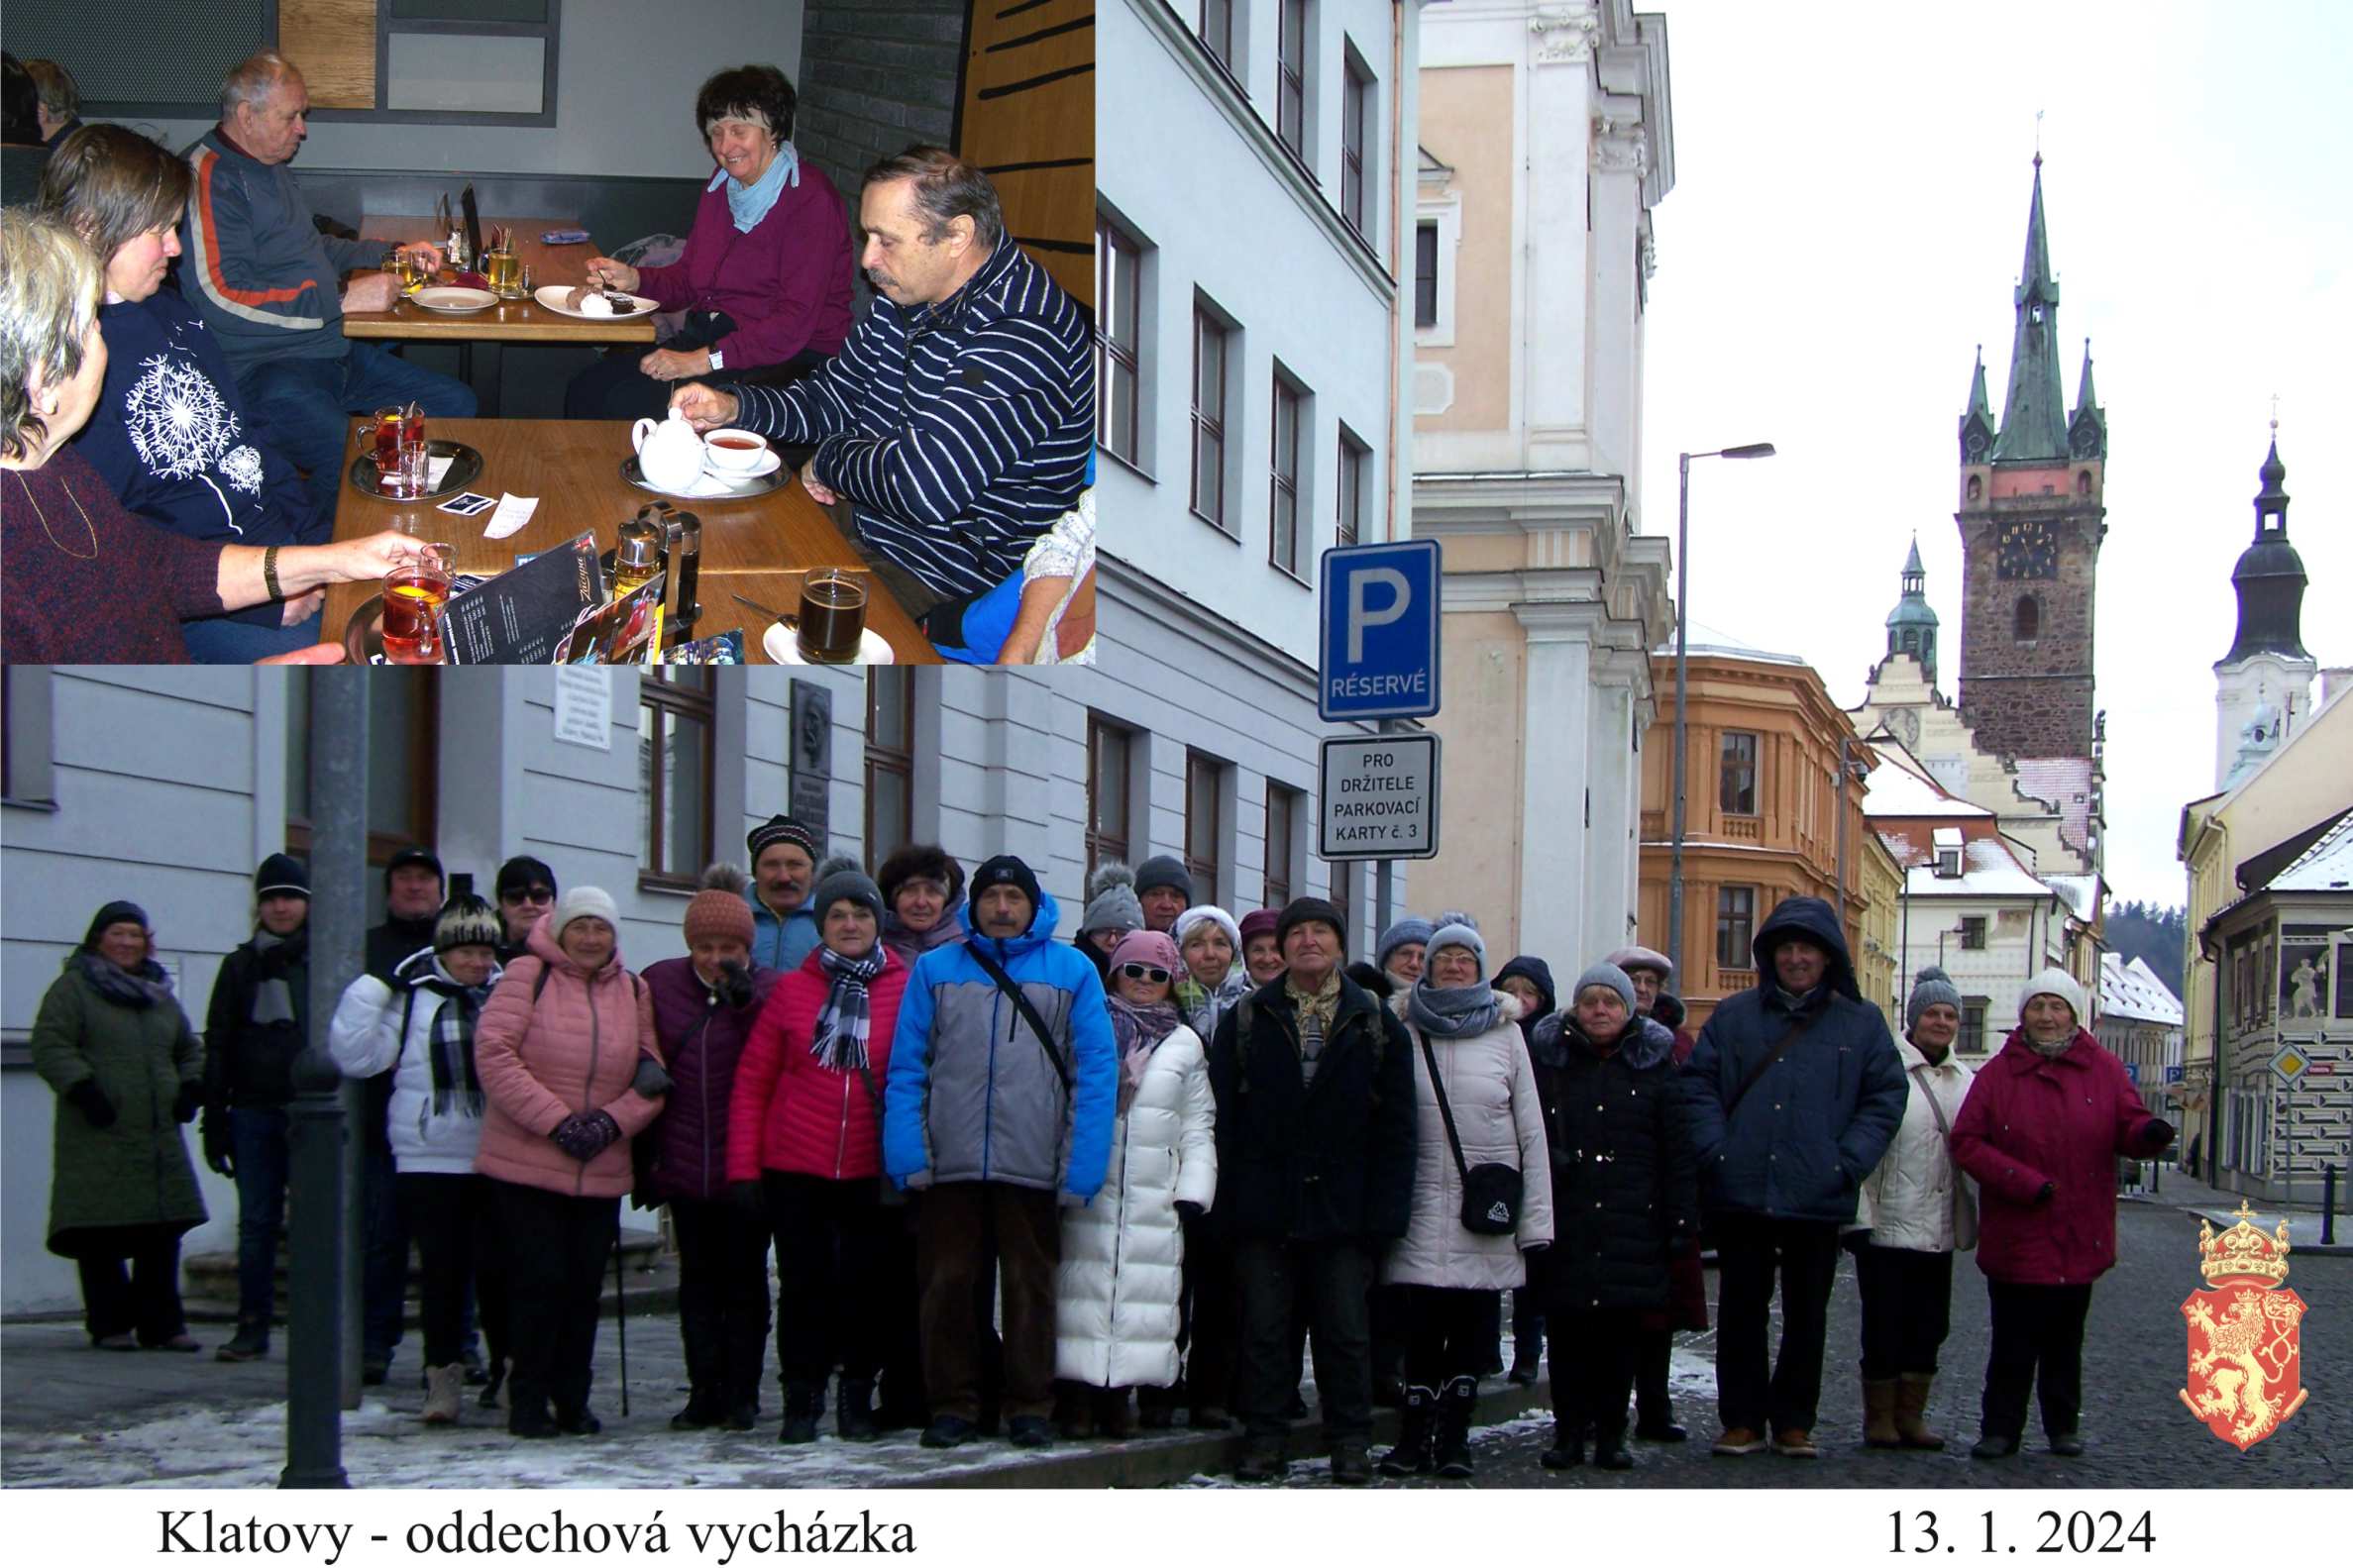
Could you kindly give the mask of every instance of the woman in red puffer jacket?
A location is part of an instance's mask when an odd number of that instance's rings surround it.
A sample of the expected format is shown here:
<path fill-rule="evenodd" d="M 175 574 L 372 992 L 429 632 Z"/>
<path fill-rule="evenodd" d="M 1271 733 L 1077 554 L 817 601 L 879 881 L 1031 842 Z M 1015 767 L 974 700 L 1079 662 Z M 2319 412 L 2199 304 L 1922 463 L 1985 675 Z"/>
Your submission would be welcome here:
<path fill-rule="evenodd" d="M 2018 1452 L 2030 1392 L 2038 1383 L 2043 1426 L 2054 1454 L 2081 1455 L 2082 1344 L 2092 1284 L 2116 1259 L 2116 1159 L 2154 1157 L 2172 1142 L 2174 1128 L 2149 1113 L 2121 1064 L 2084 1029 L 2085 993 L 2072 977 L 2054 967 L 2030 978 L 2021 993 L 2021 1024 L 1994 1059 L 1978 1070 L 1949 1137 L 1953 1159 L 1981 1186 L 1978 1263 L 1987 1279 L 1992 1334 L 1982 1406 L 1981 1435 L 1972 1457 L 2000 1460 Z"/>
<path fill-rule="evenodd" d="M 653 1121 L 669 1082 L 661 1067 L 649 990 L 618 959 L 616 905 L 601 889 L 569 889 L 527 938 L 527 952 L 507 966 L 475 1025 L 477 1070 L 487 1103 L 476 1169 L 493 1180 L 510 1272 L 510 1340 L 515 1346 L 509 1428 L 517 1436 L 587 1435 L 601 1429 L 588 1404 L 602 1281 L 617 1235 L 619 1198 L 633 1185 L 630 1138 Z"/>
<path fill-rule="evenodd" d="M 850 869 L 820 881 L 809 902 L 819 924 L 819 944 L 798 969 L 780 977 L 736 1068 L 726 1139 L 729 1182 L 752 1185 L 774 1230 L 779 1286 L 777 1339 L 787 1392 L 781 1441 L 813 1442 L 824 1384 L 837 1360 L 843 1368 L 837 1415 L 838 1435 L 863 1442 L 879 1435 L 872 1411 L 873 1387 L 883 1354 L 888 1290 L 913 1286 L 889 1280 L 891 1220 L 881 1211 L 880 1098 L 909 968 L 879 941 L 882 897 L 873 881 Z"/>

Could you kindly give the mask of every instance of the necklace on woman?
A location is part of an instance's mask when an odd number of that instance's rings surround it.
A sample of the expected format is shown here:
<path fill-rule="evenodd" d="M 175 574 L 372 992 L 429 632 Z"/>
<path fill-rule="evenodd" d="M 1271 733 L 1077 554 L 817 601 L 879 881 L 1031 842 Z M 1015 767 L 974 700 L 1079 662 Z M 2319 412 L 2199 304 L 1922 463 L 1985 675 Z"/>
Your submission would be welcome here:
<path fill-rule="evenodd" d="M 19 470 L 16 475 L 53 545 L 72 559 L 90 561 L 98 558 L 100 549 L 93 524 L 79 501 L 60 477 L 60 486 L 81 517 L 89 534 L 90 550 L 86 555 L 69 549 L 57 540 L 23 473 Z"/>

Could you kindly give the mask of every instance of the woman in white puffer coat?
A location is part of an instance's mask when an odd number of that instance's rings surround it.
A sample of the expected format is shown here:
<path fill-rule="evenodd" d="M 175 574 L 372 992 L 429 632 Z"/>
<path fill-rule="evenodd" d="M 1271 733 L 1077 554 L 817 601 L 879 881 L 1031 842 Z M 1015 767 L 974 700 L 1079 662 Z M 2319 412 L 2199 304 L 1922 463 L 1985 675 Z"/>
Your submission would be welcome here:
<path fill-rule="evenodd" d="M 475 1170 L 486 1106 L 475 1063 L 475 1030 L 483 1004 L 502 973 L 494 954 L 504 930 L 496 910 L 479 896 L 461 895 L 444 906 L 435 925 L 433 946 L 399 962 L 391 985 L 366 974 L 345 989 L 329 1028 L 328 1049 L 337 1066 L 350 1078 L 365 1080 L 388 1071 L 394 1074 L 385 1127 L 396 1170 L 395 1189 L 405 1228 L 421 1251 L 427 1396 L 422 1419 L 439 1424 L 457 1421 L 463 1381 L 461 1338 L 467 1288 L 473 1285 L 494 1361 L 505 1352 L 504 1275 L 494 1256 L 489 1183 Z"/>
<path fill-rule="evenodd" d="M 1417 1105 L 1415 1184 L 1407 1235 L 1390 1249 L 1379 1274 L 1382 1284 L 1406 1287 L 1406 1387 L 1400 1440 L 1378 1463 L 1383 1475 L 1431 1472 L 1457 1479 L 1472 1474 L 1468 1435 L 1475 1410 L 1478 1376 L 1493 1354 L 1500 1293 L 1527 1283 L 1526 1254 L 1550 1245 L 1552 1234 L 1551 1163 L 1531 1055 L 1518 1027 L 1522 1003 L 1488 985 L 1483 941 L 1474 928 L 1449 919 L 1430 936 L 1422 975 L 1388 1003 L 1405 1025 L 1413 1060 Z M 1484 1165 L 1512 1166 L 1521 1173 L 1521 1198 L 1509 1231 L 1476 1233 L 1463 1223 L 1463 1170 Z"/>
<path fill-rule="evenodd" d="M 1862 1375 L 1865 1393 L 1867 1445 L 1885 1448 L 1942 1449 L 1945 1441 L 1924 1422 L 1941 1345 L 1948 1332 L 1953 1254 L 1975 1247 L 1977 1214 L 1973 1182 L 1952 1158 L 1947 1138 L 1973 1083 L 1973 1069 L 1952 1052 L 1961 1022 L 1961 995 L 1941 968 L 1920 971 L 1906 1003 L 1907 1035 L 1896 1046 L 1909 1083 L 1905 1111 L 1888 1149 L 1860 1190 L 1857 1232 L 1851 1234 L 1862 1304 Z"/>
<path fill-rule="evenodd" d="M 1129 1389 L 1172 1387 L 1179 1376 L 1178 1336 L 1184 1260 L 1184 1220 L 1207 1212 L 1216 1193 L 1215 1110 L 1203 1042 L 1183 1021 L 1172 996 L 1179 966 L 1175 945 L 1165 933 L 1138 931 L 1123 938 L 1109 957 L 1109 1006 L 1120 1063 L 1118 1111 L 1106 1184 L 1089 1205 L 1064 1209 L 1056 1284 L 1056 1375 L 1063 1383 L 1058 1414 L 1065 1435 L 1125 1436 L 1130 1428 Z"/>

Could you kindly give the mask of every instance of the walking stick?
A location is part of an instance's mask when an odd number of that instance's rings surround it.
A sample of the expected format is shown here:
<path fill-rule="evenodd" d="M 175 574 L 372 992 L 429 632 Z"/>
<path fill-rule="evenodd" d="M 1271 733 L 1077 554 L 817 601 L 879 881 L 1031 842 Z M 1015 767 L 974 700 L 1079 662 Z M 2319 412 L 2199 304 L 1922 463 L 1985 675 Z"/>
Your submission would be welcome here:
<path fill-rule="evenodd" d="M 624 1418 L 629 1414 L 629 1399 L 627 1382 L 625 1290 L 619 1210 L 616 1205 L 614 1251 L 616 1294 L 616 1320 L 620 1377 L 620 1412 Z"/>

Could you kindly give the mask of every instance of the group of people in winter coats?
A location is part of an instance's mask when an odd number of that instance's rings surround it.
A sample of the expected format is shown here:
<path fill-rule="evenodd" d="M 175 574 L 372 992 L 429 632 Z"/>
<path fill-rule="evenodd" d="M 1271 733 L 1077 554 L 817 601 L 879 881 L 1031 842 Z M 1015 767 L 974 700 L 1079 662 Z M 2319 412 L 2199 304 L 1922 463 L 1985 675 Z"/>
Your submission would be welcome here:
<path fill-rule="evenodd" d="M 1031 869 L 1011 855 L 965 871 L 937 846 L 902 847 L 870 876 L 783 816 L 747 839 L 750 875 L 714 866 L 685 909 L 686 955 L 628 969 L 614 900 L 519 856 L 499 872 L 497 904 L 461 892 L 420 920 L 422 849 L 387 867 L 388 932 L 325 1030 L 335 1067 L 369 1084 L 402 1240 L 420 1259 L 427 1422 L 459 1420 L 473 1329 L 490 1342 L 483 1397 L 521 1437 L 588 1434 L 594 1332 L 623 1199 L 670 1211 L 691 1393 L 674 1427 L 754 1429 L 774 1330 L 786 1443 L 814 1442 L 829 1402 L 844 1440 L 919 1424 L 926 1447 L 956 1447 L 996 1422 L 1016 1445 L 1157 1426 L 1244 1427 L 1240 1479 L 1279 1478 L 1310 1350 L 1334 1481 L 1468 1473 L 1480 1377 L 1500 1368 L 1501 1301 L 1514 1297 L 1514 1379 L 1532 1383 L 1549 1337 L 1556 1429 L 1545 1465 L 1630 1468 L 1629 1436 L 1680 1441 L 1665 1383 L 1671 1333 L 1708 1323 L 1700 1248 L 1717 1251 L 1719 1454 L 1813 1455 L 1828 1297 L 1842 1241 L 1856 1259 L 1869 1444 L 1941 1448 L 1926 1419 L 1957 1251 L 1977 1246 L 1994 1316 L 1979 1456 L 2015 1453 L 2036 1380 L 2052 1448 L 2080 1452 L 2081 1343 L 2092 1281 L 2114 1261 L 2114 1157 L 2154 1155 L 2172 1137 L 2089 1034 L 2076 982 L 2055 970 L 2028 982 L 2019 1030 L 1975 1072 L 1954 1053 L 1961 998 L 1937 970 L 1918 977 L 1900 1043 L 1862 996 L 1829 905 L 1788 898 L 1756 935 L 1758 986 L 1725 999 L 1693 1040 L 1664 955 L 1630 947 L 1586 968 L 1563 993 L 1533 956 L 1494 966 L 1473 919 L 1400 920 L 1353 966 L 1344 911 L 1313 896 L 1242 918 L 1195 904 L 1182 862 L 1099 871 L 1072 942 Z M 223 964 L 201 1044 L 177 1006 L 136 905 L 105 905 L 42 1005 L 32 1054 L 59 1098 L 50 1245 L 80 1264 L 93 1343 L 195 1350 L 177 1307 L 177 1240 L 204 1212 L 178 1127 L 205 1110 L 204 1150 L 239 1180 L 241 1317 L 233 1360 L 267 1353 L 285 1166 L 282 1128 L 306 1026 L 302 867 L 273 855 L 256 876 L 257 932 Z M 1376 1398 L 1401 1408 L 1401 1440 L 1369 1453 Z M 1776 1281 L 1783 1312 L 1777 1364 L 1765 1343 Z"/>

